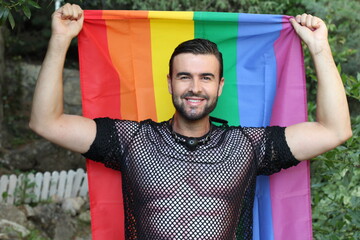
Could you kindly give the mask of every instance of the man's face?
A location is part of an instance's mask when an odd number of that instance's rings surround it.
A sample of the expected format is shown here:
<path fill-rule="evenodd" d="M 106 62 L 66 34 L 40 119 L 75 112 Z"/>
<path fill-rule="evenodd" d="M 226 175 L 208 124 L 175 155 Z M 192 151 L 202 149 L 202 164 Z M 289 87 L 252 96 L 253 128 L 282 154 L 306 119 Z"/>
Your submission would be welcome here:
<path fill-rule="evenodd" d="M 196 55 L 189 53 L 184 53 L 176 56 L 173 60 L 173 70 L 170 77 L 168 74 L 168 87 L 169 91 L 172 95 L 172 100 L 177 112 L 183 117 L 189 120 L 198 120 L 204 118 L 213 111 L 216 106 L 217 100 L 221 94 L 224 82 L 223 78 L 219 79 L 219 63 L 217 59 L 214 55 L 206 54 L 207 55 L 201 54 Z"/>

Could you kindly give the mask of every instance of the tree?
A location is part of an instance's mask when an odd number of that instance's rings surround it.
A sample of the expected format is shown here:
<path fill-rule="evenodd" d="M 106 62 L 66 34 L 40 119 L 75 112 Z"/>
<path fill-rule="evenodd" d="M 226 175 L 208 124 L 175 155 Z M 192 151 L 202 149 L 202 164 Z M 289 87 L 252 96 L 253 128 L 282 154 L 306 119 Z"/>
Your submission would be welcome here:
<path fill-rule="evenodd" d="M 0 153 L 2 148 L 3 132 L 3 120 L 4 114 L 3 114 L 2 91 L 2 85 L 4 77 L 5 64 L 4 59 L 4 40 L 2 32 L 3 32 L 2 27 L 1 25 L 0 28 Z"/>
<path fill-rule="evenodd" d="M 30 7 L 40 8 L 40 6 L 35 2 L 31 0 L 22 0 L 18 1 L 12 0 L 7 1 L 5 0 L 0 2 L 0 153 L 3 145 L 2 143 L 4 138 L 4 134 L 3 119 L 4 119 L 3 108 L 2 93 L 4 81 L 5 64 L 4 49 L 5 51 L 4 30 L 4 26 L 6 23 L 8 21 L 12 29 L 15 27 L 15 21 L 13 16 L 13 12 L 22 14 L 28 18 L 32 17 L 31 16 Z"/>

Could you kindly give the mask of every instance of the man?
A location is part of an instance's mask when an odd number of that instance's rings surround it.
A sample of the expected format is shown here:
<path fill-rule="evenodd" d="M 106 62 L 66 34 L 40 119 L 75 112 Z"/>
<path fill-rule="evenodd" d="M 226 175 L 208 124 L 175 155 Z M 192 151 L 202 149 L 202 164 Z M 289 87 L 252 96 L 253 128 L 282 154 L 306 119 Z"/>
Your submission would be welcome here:
<path fill-rule="evenodd" d="M 184 42 L 176 48 L 170 60 L 170 70 L 168 76 L 168 86 L 176 111 L 172 119 L 166 122 L 158 123 L 148 120 L 139 123 L 131 121 L 104 118 L 92 120 L 79 116 L 67 115 L 63 113 L 62 72 L 66 53 L 71 41 L 81 30 L 84 16 L 79 6 L 67 4 L 53 14 L 52 33 L 48 50 L 38 80 L 34 96 L 30 127 L 39 134 L 51 141 L 71 150 L 82 153 L 88 158 L 102 162 L 107 166 L 122 172 L 126 231 L 127 239 L 234 239 L 237 234 L 244 239 L 251 239 L 252 229 L 251 207 L 253 203 L 256 175 L 274 173 L 294 165 L 303 160 L 309 159 L 335 147 L 351 137 L 350 119 L 344 89 L 338 72 L 333 60 L 327 38 L 327 28 L 321 19 L 305 14 L 290 20 L 301 39 L 306 43 L 313 58 L 318 78 L 317 122 L 300 123 L 286 128 L 278 127 L 256 128 L 228 127 L 217 127 L 211 123 L 209 115 L 216 105 L 217 99 L 221 94 L 224 83 L 222 75 L 222 58 L 215 44 L 202 38 Z M 240 218 L 241 222 L 238 233 L 238 226 Z"/>

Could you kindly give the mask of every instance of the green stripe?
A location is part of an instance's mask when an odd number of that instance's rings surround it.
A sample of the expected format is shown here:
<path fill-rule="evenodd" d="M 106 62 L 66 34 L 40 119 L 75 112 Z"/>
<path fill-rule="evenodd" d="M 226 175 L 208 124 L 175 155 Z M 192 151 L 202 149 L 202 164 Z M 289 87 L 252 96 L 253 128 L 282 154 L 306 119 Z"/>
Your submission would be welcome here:
<path fill-rule="evenodd" d="M 231 125 L 239 125 L 240 123 L 238 105 L 238 100 L 236 72 L 236 60 L 238 28 L 238 14 L 236 13 L 231 14 L 227 13 L 203 12 L 194 12 L 195 38 L 204 38 L 217 43 L 218 46 L 223 55 L 224 63 L 224 69 L 225 85 L 221 97 L 219 98 L 217 107 L 211 115 L 223 119 L 228 120 Z"/>

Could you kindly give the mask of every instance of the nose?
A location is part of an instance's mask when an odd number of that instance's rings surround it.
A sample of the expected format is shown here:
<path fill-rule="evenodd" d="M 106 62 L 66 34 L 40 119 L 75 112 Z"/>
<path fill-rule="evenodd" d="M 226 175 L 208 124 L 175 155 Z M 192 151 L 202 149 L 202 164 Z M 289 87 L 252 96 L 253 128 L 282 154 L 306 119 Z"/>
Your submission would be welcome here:
<path fill-rule="evenodd" d="M 191 88 L 190 90 L 195 93 L 197 93 L 201 92 L 201 84 L 200 79 L 196 78 L 193 78 L 191 82 Z"/>

